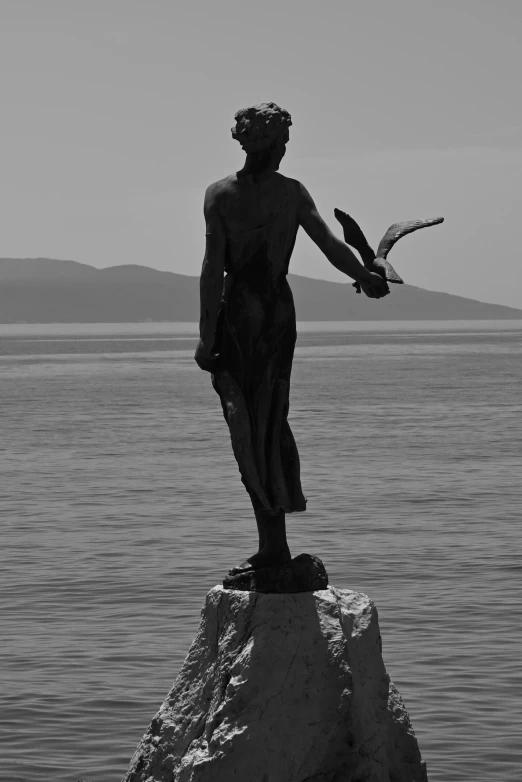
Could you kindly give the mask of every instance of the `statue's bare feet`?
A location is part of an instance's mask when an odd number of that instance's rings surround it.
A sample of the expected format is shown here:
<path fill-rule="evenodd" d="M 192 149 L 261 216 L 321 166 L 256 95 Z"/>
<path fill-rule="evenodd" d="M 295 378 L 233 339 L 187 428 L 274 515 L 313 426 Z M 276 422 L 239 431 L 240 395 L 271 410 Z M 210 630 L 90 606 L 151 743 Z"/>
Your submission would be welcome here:
<path fill-rule="evenodd" d="M 248 558 L 247 560 L 237 567 L 233 568 L 229 571 L 229 575 L 233 575 L 250 570 L 259 569 L 265 567 L 283 565 L 291 562 L 291 554 L 288 547 L 281 549 L 276 549 L 265 547 L 262 550 Z"/>

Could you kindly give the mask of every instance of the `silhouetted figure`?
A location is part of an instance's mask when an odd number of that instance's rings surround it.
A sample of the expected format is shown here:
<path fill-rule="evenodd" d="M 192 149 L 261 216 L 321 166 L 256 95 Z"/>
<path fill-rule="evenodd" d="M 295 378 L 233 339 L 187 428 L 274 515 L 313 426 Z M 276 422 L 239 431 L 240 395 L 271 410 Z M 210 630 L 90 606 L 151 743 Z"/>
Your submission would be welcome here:
<path fill-rule="evenodd" d="M 369 297 L 381 298 L 389 292 L 384 270 L 371 271 L 361 264 L 348 246 L 334 235 L 321 218 L 310 195 L 301 183 L 277 173 L 289 138 L 290 114 L 273 103 L 266 103 L 238 111 L 232 134 L 247 154 L 243 169 L 211 185 L 205 194 L 206 250 L 201 277 L 201 303 L 200 336 L 195 359 L 201 369 L 211 372 L 213 385 L 220 397 L 242 479 L 252 502 L 259 533 L 259 550 L 231 572 L 290 562 L 291 557 L 286 538 L 285 514 L 306 510 L 306 501 L 301 488 L 299 455 L 288 421 L 290 377 L 296 336 L 296 319 L 292 293 L 287 280 L 288 267 L 299 226 L 303 228 L 335 267 L 355 280 Z M 371 266 L 376 256 L 364 240 L 364 246 L 358 247 L 365 264 Z"/>

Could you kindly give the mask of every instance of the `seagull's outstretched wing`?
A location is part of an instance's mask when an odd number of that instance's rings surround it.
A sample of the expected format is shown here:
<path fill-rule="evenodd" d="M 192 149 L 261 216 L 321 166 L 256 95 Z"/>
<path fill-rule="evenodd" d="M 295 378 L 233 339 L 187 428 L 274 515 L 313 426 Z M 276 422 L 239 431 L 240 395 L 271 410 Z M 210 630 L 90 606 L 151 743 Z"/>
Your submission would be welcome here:
<path fill-rule="evenodd" d="M 397 273 L 391 264 L 387 260 L 387 256 L 393 246 L 400 238 L 421 228 L 442 223 L 444 218 L 440 217 L 431 219 L 407 221 L 393 224 L 386 232 L 380 242 L 377 251 L 376 262 L 378 258 L 379 265 L 384 266 L 386 273 L 386 278 L 388 282 L 397 283 L 402 284 L 403 280 Z"/>
<path fill-rule="evenodd" d="M 404 222 L 396 223 L 389 227 L 379 244 L 377 252 L 377 257 L 386 260 L 388 254 L 396 242 L 402 237 L 419 229 L 430 226 L 442 223 L 444 218 L 440 217 L 431 219 L 406 221 Z"/>

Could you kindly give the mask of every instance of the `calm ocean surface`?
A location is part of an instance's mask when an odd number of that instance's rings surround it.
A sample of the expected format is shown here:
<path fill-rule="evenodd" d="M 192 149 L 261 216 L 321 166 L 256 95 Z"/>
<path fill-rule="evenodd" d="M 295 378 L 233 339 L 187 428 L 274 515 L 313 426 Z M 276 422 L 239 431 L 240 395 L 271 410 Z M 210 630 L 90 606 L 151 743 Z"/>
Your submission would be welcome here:
<path fill-rule="evenodd" d="M 236 564 L 255 551 L 255 523 L 231 451 L 227 427 L 209 377 L 193 363 L 196 327 L 190 324 L 146 323 L 138 324 L 0 325 L 2 547 L 0 553 L 0 780 L 8 782 L 119 782 L 138 742 L 174 680 L 195 633 L 205 595 Z M 321 556 L 334 586 L 366 592 L 378 605 L 386 667 L 405 700 L 432 782 L 519 782 L 522 778 L 522 529 L 522 321 L 301 324 L 294 365 L 290 420 L 301 456 L 303 486 L 310 510 L 287 517 L 292 555 L 306 551 Z"/>

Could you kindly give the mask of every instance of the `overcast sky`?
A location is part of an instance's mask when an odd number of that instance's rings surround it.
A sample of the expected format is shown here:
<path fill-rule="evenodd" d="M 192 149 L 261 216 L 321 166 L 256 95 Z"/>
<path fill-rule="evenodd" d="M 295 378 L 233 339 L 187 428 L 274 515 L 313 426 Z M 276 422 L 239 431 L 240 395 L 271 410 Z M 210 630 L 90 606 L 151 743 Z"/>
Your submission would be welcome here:
<path fill-rule="evenodd" d="M 187 274 L 199 275 L 204 247 L 203 196 L 206 185 L 240 168 L 244 154 L 230 135 L 234 112 L 247 105 L 272 100 L 290 111 L 294 123 L 281 172 L 301 180 L 311 192 L 324 219 L 340 234 L 332 210 L 337 206 L 354 215 L 374 245 L 391 222 L 443 215 L 446 223 L 403 239 L 389 257 L 401 275 L 411 284 L 522 308 L 522 258 L 519 226 L 522 220 L 521 0 L 262 0 L 0 0 L 0 83 L 2 151 L 0 256 L 72 259 L 99 267 L 131 263 Z M 299 236 L 290 268 L 294 273 L 334 280 L 346 279 L 330 265 L 305 235 Z"/>

